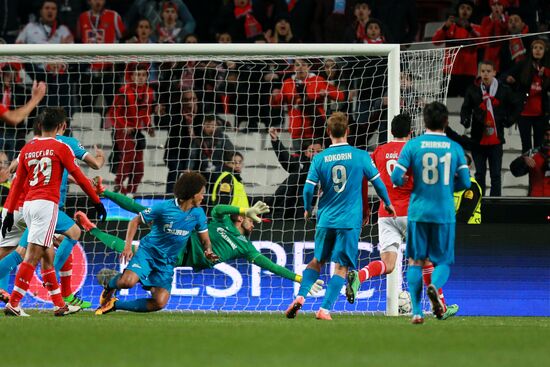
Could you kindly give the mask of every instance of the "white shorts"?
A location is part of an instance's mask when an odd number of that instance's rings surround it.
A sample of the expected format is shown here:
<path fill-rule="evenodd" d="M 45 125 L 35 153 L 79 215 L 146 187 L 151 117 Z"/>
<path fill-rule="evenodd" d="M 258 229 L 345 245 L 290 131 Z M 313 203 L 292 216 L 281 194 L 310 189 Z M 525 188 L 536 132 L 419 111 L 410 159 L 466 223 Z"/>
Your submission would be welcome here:
<path fill-rule="evenodd" d="M 9 248 L 18 246 L 20 240 L 23 234 L 27 227 L 25 221 L 23 217 L 22 211 L 14 210 L 14 224 L 11 231 L 6 233 L 6 237 L 2 237 L 0 232 L 0 247 L 4 247 Z M 3 207 L 2 214 L 2 224 L 4 220 L 7 213 L 7 209 Z"/>
<path fill-rule="evenodd" d="M 392 252 L 397 253 L 406 237 L 407 231 L 407 216 L 402 216 L 400 217 L 382 217 L 378 219 L 378 223 L 379 243 L 380 241 L 379 249 L 381 253 L 388 252 Z"/>
<path fill-rule="evenodd" d="M 44 200 L 34 200 L 32 201 L 25 201 L 23 208 L 23 215 L 29 231 L 28 238 L 28 243 L 31 243 L 46 247 L 51 247 L 57 221 L 58 211 L 58 205 L 52 201 Z"/>

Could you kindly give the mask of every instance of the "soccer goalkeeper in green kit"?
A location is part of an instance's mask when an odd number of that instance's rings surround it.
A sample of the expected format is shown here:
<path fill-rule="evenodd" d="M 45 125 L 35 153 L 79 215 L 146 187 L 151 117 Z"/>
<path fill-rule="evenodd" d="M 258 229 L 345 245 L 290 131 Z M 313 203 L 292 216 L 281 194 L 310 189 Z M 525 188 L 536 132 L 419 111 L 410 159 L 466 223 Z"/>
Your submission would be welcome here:
<path fill-rule="evenodd" d="M 300 283 L 303 277 L 286 268 L 276 264 L 258 251 L 248 238 L 254 228 L 254 222 L 261 222 L 259 215 L 269 213 L 269 208 L 264 202 L 257 202 L 252 208 L 243 208 L 227 205 L 216 205 L 212 212 L 212 219 L 208 225 L 208 231 L 212 245 L 212 249 L 219 257 L 218 263 L 238 259 L 245 259 L 250 262 L 281 277 Z M 204 255 L 204 250 L 197 234 L 193 232 L 186 247 L 179 257 L 177 266 L 192 267 L 195 272 L 205 269 L 213 268 L 216 263 L 212 263 Z M 79 211 L 75 215 L 75 221 L 81 225 L 83 229 L 115 251 L 120 253 L 124 250 L 125 241 L 115 236 L 104 232 L 97 228 L 87 217 L 85 213 Z M 146 209 L 146 208 L 127 196 L 107 190 L 102 186 L 100 178 L 94 178 L 94 186 L 98 194 L 113 201 L 122 208 L 131 212 L 138 213 Z M 314 285 L 310 293 L 314 294 L 321 290 L 324 282 L 319 279 Z M 99 279 L 110 278 L 110 270 L 106 269 L 97 274 Z"/>

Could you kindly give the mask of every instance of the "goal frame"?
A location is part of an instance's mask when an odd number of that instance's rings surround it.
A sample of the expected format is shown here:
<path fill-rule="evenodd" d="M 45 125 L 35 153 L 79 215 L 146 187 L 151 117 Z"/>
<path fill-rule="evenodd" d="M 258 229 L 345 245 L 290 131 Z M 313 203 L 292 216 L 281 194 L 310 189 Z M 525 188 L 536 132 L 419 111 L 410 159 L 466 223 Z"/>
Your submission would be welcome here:
<path fill-rule="evenodd" d="M 45 63 L 49 58 L 62 57 L 93 57 L 97 56 L 109 58 L 122 59 L 133 56 L 173 57 L 211 57 L 216 56 L 239 57 L 312 56 L 310 57 L 335 56 L 382 56 L 388 58 L 387 66 L 388 70 L 387 85 L 388 97 L 387 118 L 390 122 L 393 117 L 400 113 L 400 44 L 395 44 L 135 44 L 17 44 L 1 45 L 0 50 L 0 63 L 3 57 L 32 56 Z M 393 273 L 387 275 L 386 286 L 386 316 L 398 316 L 398 298 L 401 278 L 402 264 L 400 255 Z M 391 138 L 391 134 L 388 130 L 388 137 Z"/>

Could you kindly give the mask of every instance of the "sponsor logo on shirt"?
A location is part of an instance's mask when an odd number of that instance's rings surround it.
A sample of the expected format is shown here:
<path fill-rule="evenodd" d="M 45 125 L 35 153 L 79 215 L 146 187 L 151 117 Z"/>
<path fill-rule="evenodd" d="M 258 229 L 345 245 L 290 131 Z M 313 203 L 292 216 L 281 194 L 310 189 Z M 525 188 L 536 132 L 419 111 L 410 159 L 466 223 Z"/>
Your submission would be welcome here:
<path fill-rule="evenodd" d="M 216 231 L 217 231 L 224 240 L 229 243 L 229 244 L 234 250 L 237 249 L 237 245 L 232 241 L 228 234 L 227 234 L 225 229 L 221 227 L 218 227 Z"/>
<path fill-rule="evenodd" d="M 186 236 L 190 233 L 189 232 L 188 230 L 178 229 L 171 228 L 173 227 L 173 222 L 171 222 L 166 224 L 165 224 L 163 228 L 164 232 L 167 233 L 178 236 Z"/>

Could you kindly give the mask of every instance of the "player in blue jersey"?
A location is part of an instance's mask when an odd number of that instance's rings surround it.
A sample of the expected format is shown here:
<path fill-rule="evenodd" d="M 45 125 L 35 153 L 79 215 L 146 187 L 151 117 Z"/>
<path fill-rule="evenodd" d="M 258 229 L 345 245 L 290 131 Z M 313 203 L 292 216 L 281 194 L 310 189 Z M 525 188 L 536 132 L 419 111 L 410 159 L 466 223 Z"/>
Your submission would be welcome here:
<path fill-rule="evenodd" d="M 68 188 L 68 172 L 64 169 L 61 186 L 58 217 L 55 232 L 64 236 L 56 251 L 54 262 L 54 267 L 59 276 L 62 295 L 66 303 L 84 308 L 91 308 L 91 302 L 82 300 L 78 295 L 72 293 L 71 283 L 72 267 L 71 252 L 81 235 L 81 230 L 75 223 L 63 210 Z M 56 139 L 68 145 L 73 152 L 76 158 L 84 162 L 90 167 L 97 170 L 101 168 L 105 162 L 103 151 L 96 148 L 95 157 L 86 151 L 76 138 L 63 136 L 66 129 L 66 118 L 62 109 L 48 109 L 39 115 L 34 126 L 35 135 L 40 136 L 40 121 L 48 114 L 49 118 L 57 119 L 59 123 Z M 26 252 L 28 231 L 24 226 L 16 226 L 16 230 L 8 233 L 0 242 L 1 257 L 0 266 L 0 279 L 6 276 L 22 262 Z"/>
<path fill-rule="evenodd" d="M 104 289 L 100 298 L 100 305 L 95 314 L 100 315 L 117 310 L 124 310 L 138 312 L 151 312 L 160 310 L 165 307 L 169 299 L 174 273 L 174 269 L 178 264 L 178 256 L 186 245 L 188 239 L 193 231 L 197 231 L 204 250 L 205 258 L 213 262 L 218 261 L 218 256 L 212 252 L 210 239 L 208 235 L 207 218 L 205 212 L 200 206 L 205 192 L 206 181 L 200 173 L 190 172 L 182 175 L 175 184 L 174 192 L 175 198 L 163 202 L 143 211 L 129 222 L 122 259 L 129 262 L 124 272 L 104 281 Z M 133 287 L 140 281 L 145 289 L 150 289 L 153 298 L 146 298 L 129 301 L 119 301 L 114 295 L 118 289 L 128 289 Z M 151 231 L 140 242 L 138 249 L 134 254 L 132 250 L 132 243 L 138 227 L 142 223 L 151 224 Z"/>
<path fill-rule="evenodd" d="M 373 185 L 388 212 L 394 214 L 394 209 L 390 202 L 387 191 L 368 153 L 348 145 L 347 136 L 349 131 L 347 117 L 344 113 L 336 112 L 328 120 L 327 130 L 332 143 L 329 148 L 315 156 L 311 164 L 303 193 L 305 209 L 304 216 L 306 220 L 310 217 L 315 186 L 320 185 L 322 192 L 318 208 L 314 257 L 304 272 L 300 289 L 298 295 L 286 311 L 286 317 L 294 318 L 303 305 L 310 288 L 318 278 L 322 266 L 328 261 L 335 262 L 334 274 L 328 284 L 326 293 L 321 308 L 316 314 L 316 319 L 331 320 L 330 311 L 344 284 L 349 268 L 355 269 L 358 256 L 358 243 L 363 219 L 362 192 L 363 177 L 366 177 Z"/>
<path fill-rule="evenodd" d="M 454 261 L 455 215 L 453 192 L 470 188 L 469 170 L 466 162 L 464 152 L 460 145 L 446 137 L 444 131 L 448 123 L 448 112 L 446 106 L 438 102 L 433 102 L 425 106 L 423 114 L 426 131 L 423 135 L 409 141 L 403 148 L 391 177 L 393 183 L 398 186 L 402 186 L 406 179 L 405 174 L 410 167 L 414 180 L 408 213 L 406 256 L 409 258 L 409 268 L 407 272 L 407 278 L 413 306 L 412 324 L 420 324 L 424 322 L 421 303 L 422 283 L 422 267 L 429 258 L 435 266 L 432 276 L 432 282 L 427 289 L 433 312 L 438 319 L 442 319 L 445 312 L 445 306 L 439 298 L 438 289 L 442 288 L 449 276 L 450 266 Z"/>

